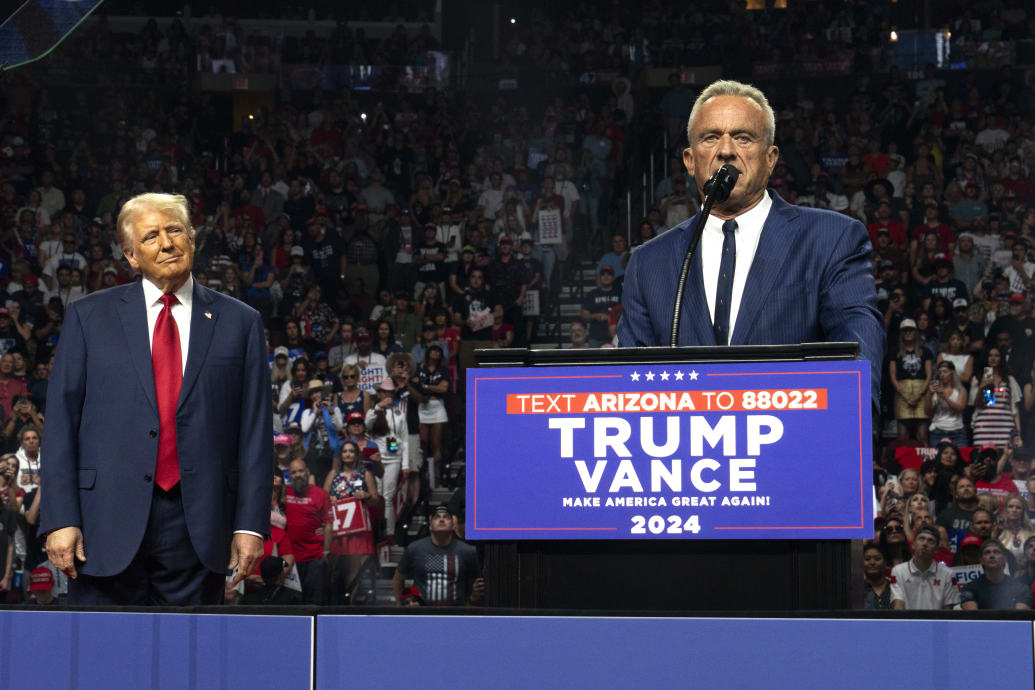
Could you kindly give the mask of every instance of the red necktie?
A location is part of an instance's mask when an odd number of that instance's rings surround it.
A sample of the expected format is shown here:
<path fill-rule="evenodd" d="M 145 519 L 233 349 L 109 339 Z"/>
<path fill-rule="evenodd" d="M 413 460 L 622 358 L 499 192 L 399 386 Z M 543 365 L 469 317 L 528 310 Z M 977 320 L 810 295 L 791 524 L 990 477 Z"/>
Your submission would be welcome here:
<path fill-rule="evenodd" d="M 152 348 L 152 360 L 159 418 L 159 437 L 155 479 L 158 486 L 167 492 L 179 482 L 180 476 L 178 461 L 176 430 L 176 411 L 182 380 L 182 365 L 180 339 L 177 326 L 171 311 L 172 305 L 179 303 L 174 294 L 163 294 L 161 300 L 164 306 L 158 317 L 155 327 Z"/>

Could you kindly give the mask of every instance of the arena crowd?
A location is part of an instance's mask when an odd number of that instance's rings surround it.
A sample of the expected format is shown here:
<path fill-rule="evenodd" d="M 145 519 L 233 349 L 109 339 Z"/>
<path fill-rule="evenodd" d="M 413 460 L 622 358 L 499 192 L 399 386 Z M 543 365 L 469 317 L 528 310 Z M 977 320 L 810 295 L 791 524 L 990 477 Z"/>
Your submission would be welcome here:
<path fill-rule="evenodd" d="M 892 16 L 841 2 L 821 2 L 816 12 L 731 12 L 719 18 L 654 0 L 634 15 L 615 4 L 564 3 L 502 29 L 500 72 L 520 79 L 517 91 L 472 94 L 446 85 L 404 90 L 385 80 L 374 91 L 320 88 L 338 79 L 336 64 L 423 65 L 439 45 L 428 27 L 372 40 L 343 21 L 329 34 L 298 40 L 245 30 L 235 21 L 148 23 L 137 33 L 117 33 L 102 17 L 53 52 L 45 69 L 70 70 L 77 62 L 116 61 L 146 77 L 129 90 L 102 76 L 91 86 L 59 88 L 6 71 L 0 106 L 0 424 L 0 589 L 7 601 L 60 602 L 65 576 L 50 565 L 37 532 L 47 380 L 66 305 L 94 291 L 133 280 L 113 224 L 125 200 L 150 190 L 184 195 L 190 204 L 196 247 L 195 279 L 257 308 L 267 325 L 275 460 L 268 559 L 229 599 L 246 603 L 374 603 L 384 546 L 406 545 L 391 582 L 394 599 L 404 605 L 477 605 L 486 594 L 478 552 L 463 540 L 464 371 L 479 347 L 557 347 L 539 330 L 585 262 L 593 266 L 597 282 L 583 292 L 580 317 L 565 327 L 567 347 L 615 346 L 624 268 L 633 249 L 697 212 L 700 196 L 681 163 L 686 118 L 696 92 L 674 69 L 666 89 L 643 88 L 642 73 L 716 52 L 733 77 L 761 61 L 799 62 L 848 54 L 855 73 L 831 91 L 827 80 L 760 83 L 776 109 L 780 157 L 769 186 L 790 203 L 826 208 L 859 219 L 871 234 L 873 272 L 887 335 L 874 468 L 877 524 L 862 554 L 867 608 L 1030 608 L 1035 564 L 1035 308 L 1035 133 L 1032 128 L 1034 72 L 1006 66 L 988 71 L 927 68 L 912 75 L 876 55 Z M 232 122 L 209 95 L 189 87 L 199 73 L 277 74 L 300 62 L 323 66 L 315 88 L 279 88 L 269 103 Z M 950 16 L 953 36 L 997 42 L 1030 36 L 1035 16 L 1010 0 Z M 648 149 L 663 129 L 673 134 L 645 216 L 626 229 L 622 200 Z M 426 2 L 345 20 L 432 21 Z M 715 43 L 722 27 L 746 36 L 744 53 L 733 57 Z M 427 552 L 447 553 L 455 565 L 447 580 L 427 570 Z M 423 513 L 426 535 L 406 532 L 416 512 Z M 605 84 L 579 81 L 587 73 L 617 75 Z M 434 505 L 431 492 L 453 491 L 451 500 Z"/>

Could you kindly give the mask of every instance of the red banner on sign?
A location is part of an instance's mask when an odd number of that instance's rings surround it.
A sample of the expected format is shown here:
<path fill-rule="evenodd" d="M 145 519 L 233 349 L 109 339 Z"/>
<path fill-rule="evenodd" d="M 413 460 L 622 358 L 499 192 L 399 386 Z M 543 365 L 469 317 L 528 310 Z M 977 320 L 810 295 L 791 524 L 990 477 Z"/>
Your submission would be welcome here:
<path fill-rule="evenodd" d="M 357 533 L 368 532 L 372 529 L 365 506 L 358 498 L 346 498 L 335 502 L 332 506 L 332 528 L 334 536 L 344 536 Z"/>

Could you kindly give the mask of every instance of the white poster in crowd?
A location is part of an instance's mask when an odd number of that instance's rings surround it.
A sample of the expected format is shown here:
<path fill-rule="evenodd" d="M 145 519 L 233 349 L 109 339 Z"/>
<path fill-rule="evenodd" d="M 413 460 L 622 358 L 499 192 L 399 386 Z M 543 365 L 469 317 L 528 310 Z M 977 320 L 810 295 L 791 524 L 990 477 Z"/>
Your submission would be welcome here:
<path fill-rule="evenodd" d="M 538 244 L 560 244 L 562 241 L 562 235 L 561 212 L 557 209 L 545 209 L 540 211 L 538 216 L 539 224 L 539 231 Z"/>
<path fill-rule="evenodd" d="M 949 568 L 953 572 L 958 588 L 962 591 L 963 587 L 969 583 L 978 579 L 983 573 L 983 567 L 979 564 L 968 565 L 952 566 Z"/>
<path fill-rule="evenodd" d="M 540 316 L 540 295 L 539 290 L 535 289 L 526 291 L 523 307 L 523 316 Z"/>
<path fill-rule="evenodd" d="M 476 332 L 485 328 L 492 327 L 494 320 L 490 309 L 484 309 L 484 310 L 470 313 L 470 319 L 471 321 L 470 328 L 472 332 Z"/>
<path fill-rule="evenodd" d="M 387 375 L 384 367 L 379 364 L 368 364 L 368 366 L 361 368 L 359 377 L 358 386 L 359 389 L 366 392 L 373 392 L 376 388 Z"/>
<path fill-rule="evenodd" d="M 296 563 L 291 565 L 292 567 L 285 579 L 283 583 L 284 587 L 298 592 L 302 592 L 302 587 Z"/>

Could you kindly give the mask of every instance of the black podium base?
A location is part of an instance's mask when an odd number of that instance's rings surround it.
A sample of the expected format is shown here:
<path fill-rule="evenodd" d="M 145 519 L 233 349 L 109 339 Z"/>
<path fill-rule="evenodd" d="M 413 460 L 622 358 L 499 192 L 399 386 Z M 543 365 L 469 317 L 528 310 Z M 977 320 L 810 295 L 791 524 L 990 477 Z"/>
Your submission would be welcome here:
<path fill-rule="evenodd" d="M 843 609 L 849 608 L 851 575 L 850 541 L 662 541 L 646 542 L 612 541 L 608 542 L 531 542 L 486 544 L 484 569 L 489 582 L 490 603 L 494 606 L 541 609 L 560 608 L 587 610 L 637 610 L 753 611 Z"/>

